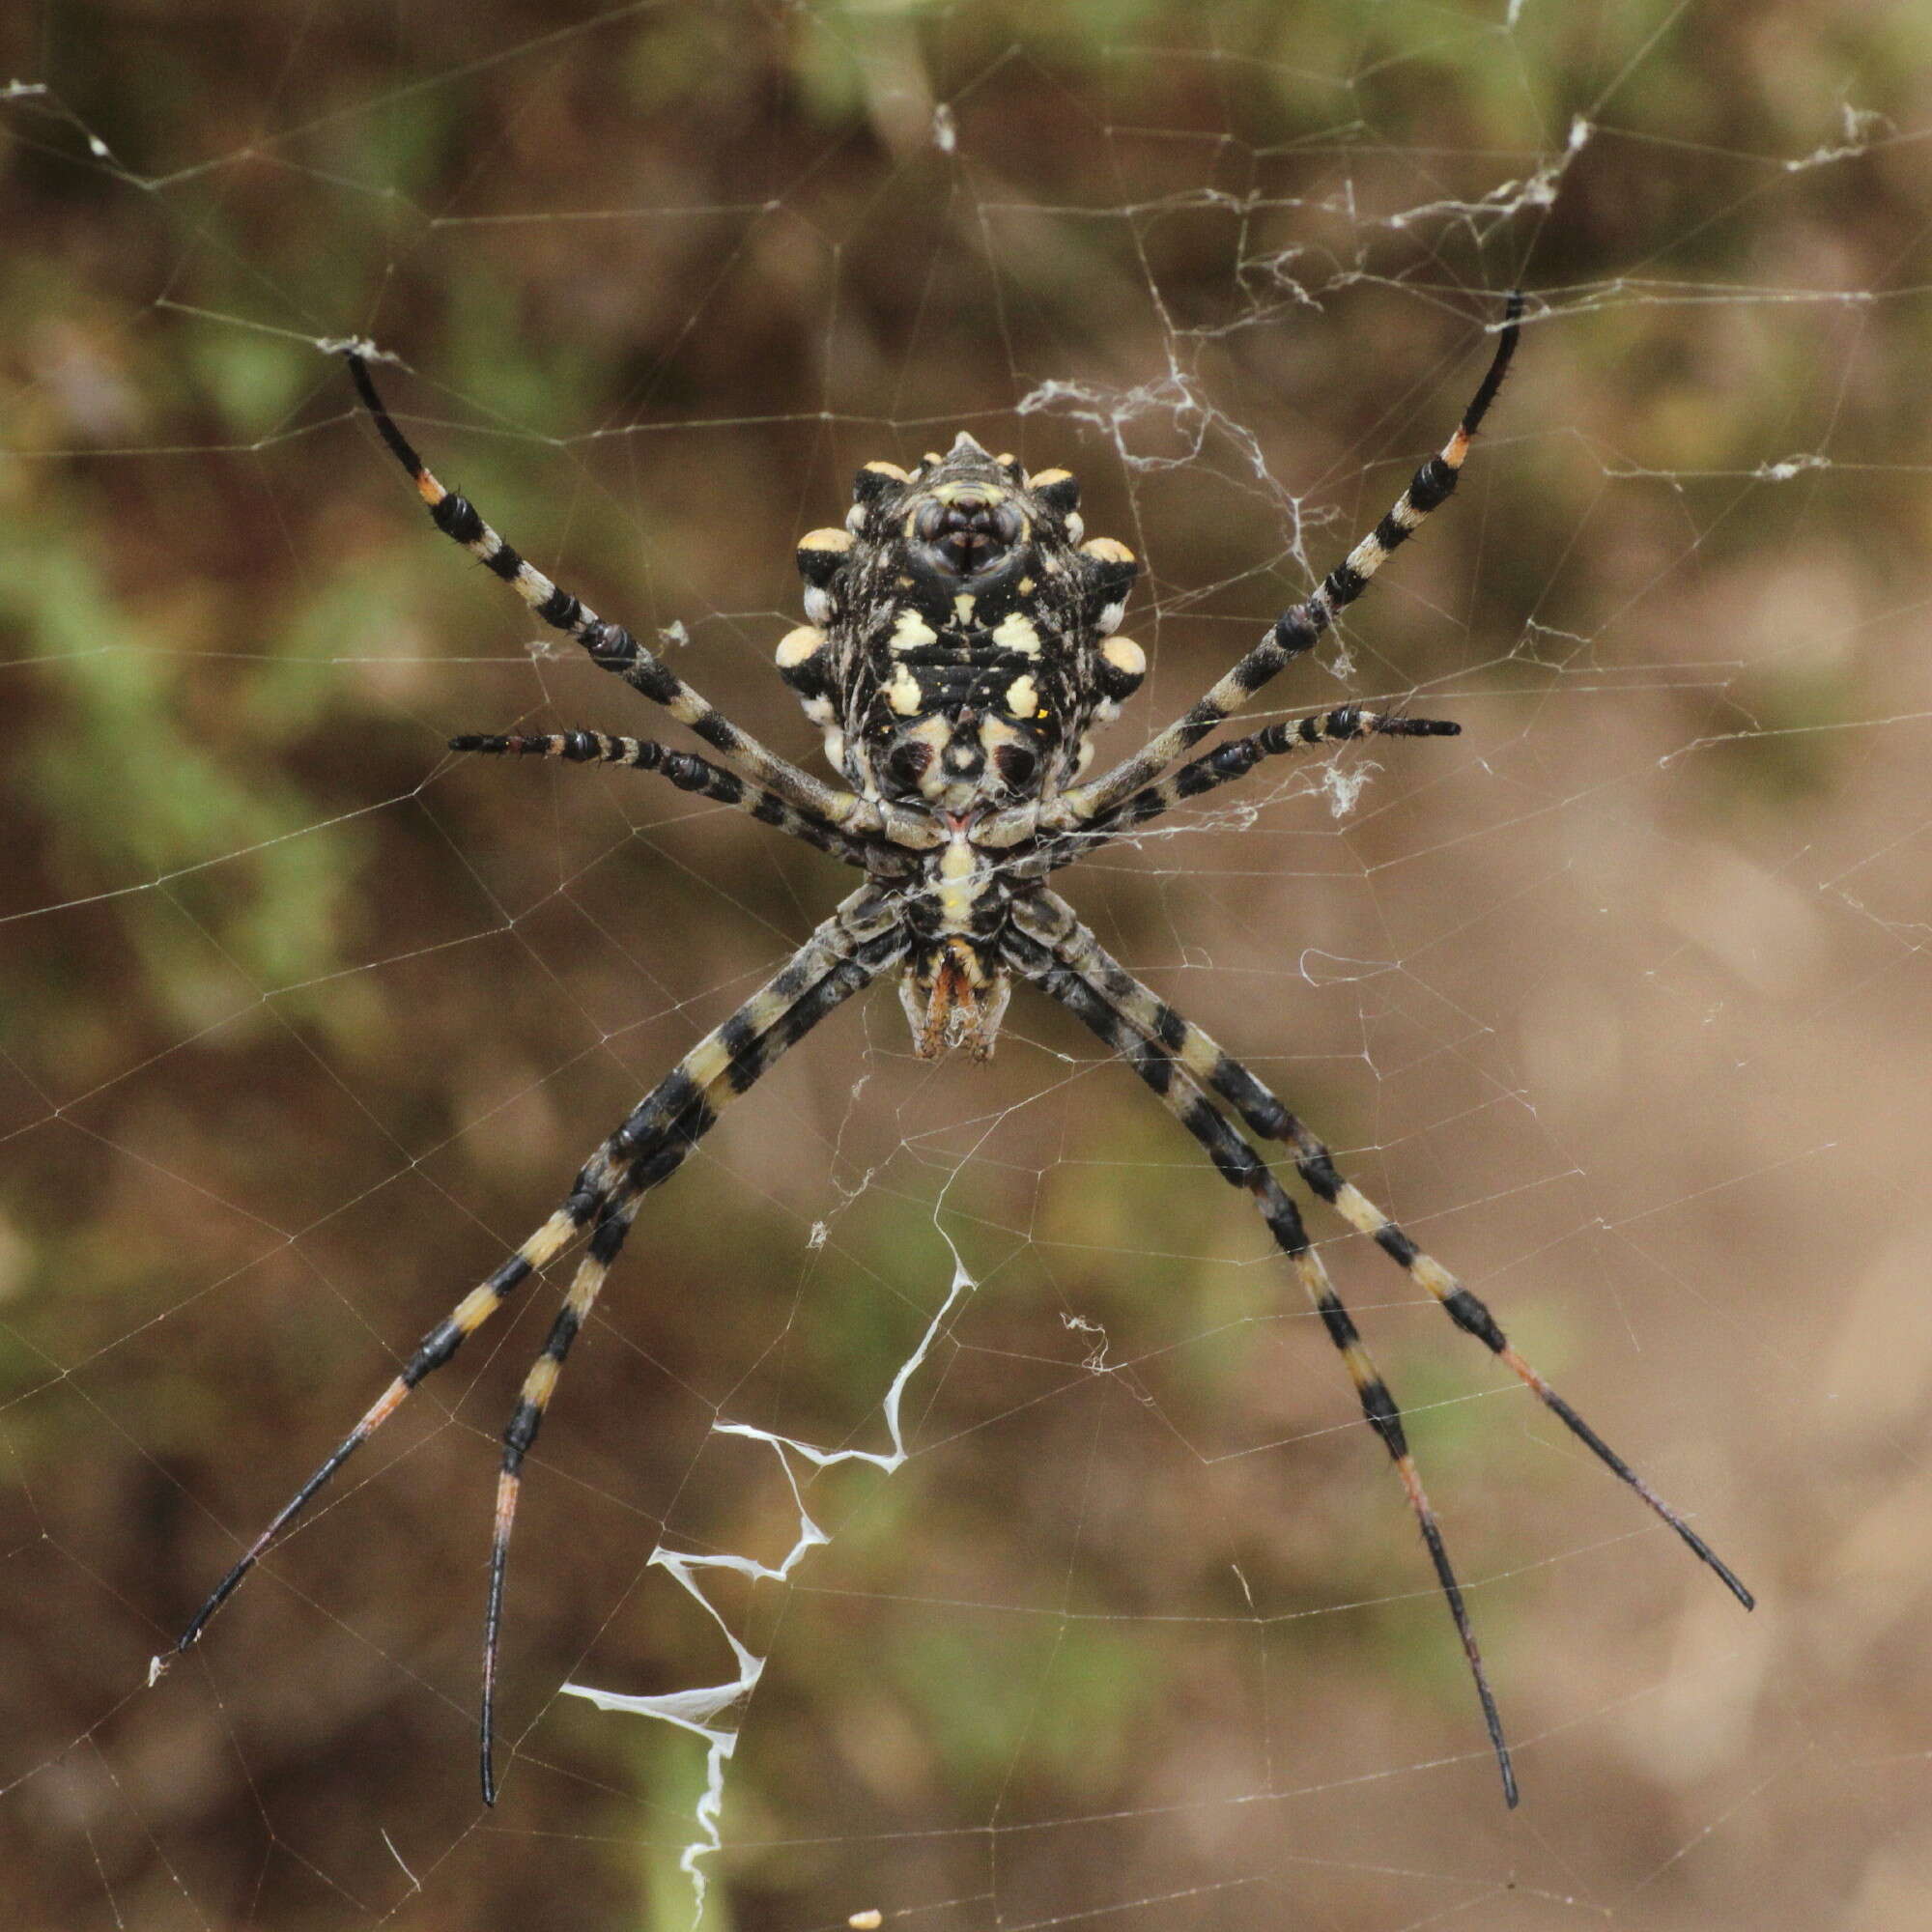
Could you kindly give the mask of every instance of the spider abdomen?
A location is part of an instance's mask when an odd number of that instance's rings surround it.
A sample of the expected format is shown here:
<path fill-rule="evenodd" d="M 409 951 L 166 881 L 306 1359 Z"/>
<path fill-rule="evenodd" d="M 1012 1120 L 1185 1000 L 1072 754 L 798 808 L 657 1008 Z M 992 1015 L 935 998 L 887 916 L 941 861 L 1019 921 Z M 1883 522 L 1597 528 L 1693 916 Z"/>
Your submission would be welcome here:
<path fill-rule="evenodd" d="M 876 461 L 860 470 L 846 526 L 810 532 L 798 547 L 809 625 L 780 645 L 779 668 L 825 736 L 829 759 L 862 795 L 957 818 L 1047 797 L 1069 781 L 1082 764 L 1092 724 L 1107 722 L 1139 678 L 1141 654 L 1126 640 L 1113 639 L 1137 565 L 1126 547 L 1107 539 L 1084 540 L 1075 479 L 1060 469 L 1030 475 L 1011 456 L 992 456 L 962 431 L 948 455 L 929 453 L 912 472 Z"/>

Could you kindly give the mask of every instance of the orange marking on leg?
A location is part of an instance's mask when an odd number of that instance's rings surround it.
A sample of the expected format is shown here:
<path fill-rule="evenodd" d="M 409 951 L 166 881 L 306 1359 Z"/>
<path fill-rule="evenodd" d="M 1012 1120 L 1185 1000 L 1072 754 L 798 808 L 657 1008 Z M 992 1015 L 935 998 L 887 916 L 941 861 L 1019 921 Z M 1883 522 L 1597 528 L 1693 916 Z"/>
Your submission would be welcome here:
<path fill-rule="evenodd" d="M 1411 1455 L 1406 1453 L 1395 1460 L 1399 1475 L 1413 1509 L 1422 1517 L 1433 1517 L 1433 1512 Z"/>
<path fill-rule="evenodd" d="M 409 1386 L 399 1378 L 390 1383 L 384 1393 L 357 1423 L 354 1434 L 364 1438 L 388 1418 L 401 1404 L 410 1392 Z"/>
<path fill-rule="evenodd" d="M 1498 1357 L 1533 1390 L 1540 1396 L 1547 1397 L 1551 1394 L 1550 1386 L 1540 1374 L 1518 1353 L 1514 1348 L 1506 1347 L 1498 1352 Z"/>

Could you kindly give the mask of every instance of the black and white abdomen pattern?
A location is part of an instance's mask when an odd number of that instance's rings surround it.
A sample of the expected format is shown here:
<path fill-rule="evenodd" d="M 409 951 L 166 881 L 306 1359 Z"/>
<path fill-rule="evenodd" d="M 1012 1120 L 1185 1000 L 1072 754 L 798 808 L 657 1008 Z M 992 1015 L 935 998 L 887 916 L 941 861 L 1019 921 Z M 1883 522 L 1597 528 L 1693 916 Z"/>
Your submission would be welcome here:
<path fill-rule="evenodd" d="M 1127 547 L 1109 539 L 1085 540 L 1075 479 L 1062 469 L 1030 475 L 1012 457 L 990 455 L 963 431 L 946 456 L 930 453 L 914 471 L 877 461 L 860 469 L 845 526 L 812 531 L 798 547 L 808 623 L 781 641 L 778 667 L 824 735 L 832 763 L 861 793 L 962 816 L 1057 791 L 1075 777 L 1090 753 L 1090 729 L 1109 721 L 1145 673 L 1139 647 L 1114 637 L 1137 566 Z"/>

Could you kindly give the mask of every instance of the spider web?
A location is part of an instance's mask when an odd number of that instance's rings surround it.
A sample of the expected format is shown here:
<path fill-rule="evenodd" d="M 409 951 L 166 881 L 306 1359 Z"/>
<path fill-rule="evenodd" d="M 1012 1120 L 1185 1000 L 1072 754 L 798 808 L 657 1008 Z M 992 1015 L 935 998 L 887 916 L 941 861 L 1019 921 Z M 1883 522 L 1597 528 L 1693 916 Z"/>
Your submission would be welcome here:
<path fill-rule="evenodd" d="M 724 6 L 290 12 L 192 43 L 132 8 L 36 9 L 0 99 L 10 222 L 0 587 L 14 692 L 4 989 L 5 1676 L 1 1892 L 29 1925 L 1121 1926 L 1890 1926 L 1925 1915 L 1924 1467 L 1925 444 L 1927 30 L 1916 12 L 1553 7 Z M 1399 1397 L 1466 1585 L 1526 1794 L 1504 1811 L 1459 1652 L 1394 1483 L 1264 1232 L 1127 1074 L 1023 991 L 990 1067 L 916 1064 L 889 990 L 859 999 L 780 1064 L 642 1214 L 532 1455 L 511 1567 L 497 1810 L 473 1799 L 476 1653 L 497 1436 L 554 1299 L 539 1283 L 409 1403 L 176 1666 L 148 1674 L 217 1576 L 453 1301 L 547 1213 L 598 1136 L 794 947 L 848 883 L 829 862 L 639 776 L 450 758 L 454 730 L 664 725 L 433 535 L 354 412 L 327 344 L 367 336 L 405 426 L 522 550 L 660 647 L 730 716 L 802 759 L 811 739 L 769 665 L 798 608 L 792 543 L 839 514 L 854 467 L 975 435 L 1082 475 L 1088 523 L 1147 561 L 1128 622 L 1152 669 L 1106 751 L 1175 715 L 1370 524 L 1456 419 L 1513 285 L 1533 295 L 1520 363 L 1457 497 L 1255 722 L 1360 698 L 1460 719 L 1465 735 L 1277 763 L 1065 875 L 1106 945 L 1253 1065 L 1761 1592 L 1750 1619 L 1368 1244 L 1311 1222 Z"/>

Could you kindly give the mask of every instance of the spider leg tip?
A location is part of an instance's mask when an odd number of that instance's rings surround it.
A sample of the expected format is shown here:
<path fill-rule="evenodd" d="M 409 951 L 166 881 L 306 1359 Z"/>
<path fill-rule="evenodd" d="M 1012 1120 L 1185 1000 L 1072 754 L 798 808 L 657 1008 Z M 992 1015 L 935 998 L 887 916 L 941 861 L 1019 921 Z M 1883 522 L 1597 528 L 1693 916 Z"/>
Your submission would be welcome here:
<path fill-rule="evenodd" d="M 219 1603 L 218 1599 L 203 1605 L 173 1645 L 173 1655 L 184 1655 L 198 1642 L 205 1633 L 206 1628 Z"/>
<path fill-rule="evenodd" d="M 1745 1610 L 1751 1611 L 1756 1607 L 1756 1596 L 1704 1540 L 1674 1513 L 1667 1511 L 1662 1512 L 1698 1558 L 1713 1571 Z"/>

